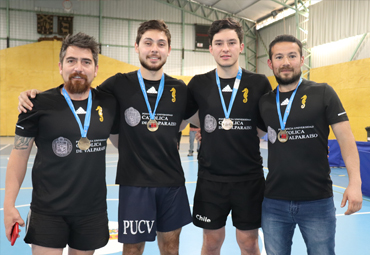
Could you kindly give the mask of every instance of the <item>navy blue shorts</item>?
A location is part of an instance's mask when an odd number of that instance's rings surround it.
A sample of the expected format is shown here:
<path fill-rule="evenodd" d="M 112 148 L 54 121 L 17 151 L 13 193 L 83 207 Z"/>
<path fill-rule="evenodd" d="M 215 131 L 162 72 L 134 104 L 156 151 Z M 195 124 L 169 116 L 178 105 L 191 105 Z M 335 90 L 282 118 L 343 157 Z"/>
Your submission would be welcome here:
<path fill-rule="evenodd" d="M 30 210 L 28 215 L 26 229 L 26 235 L 24 239 L 26 243 L 33 244 L 44 247 L 53 248 L 64 248 L 67 244 L 72 248 L 78 250 L 95 250 L 104 246 L 108 243 L 109 239 L 108 219 L 107 212 L 100 213 L 84 216 L 56 216 L 40 214 Z"/>
<path fill-rule="evenodd" d="M 118 241 L 122 243 L 129 243 L 133 244 L 148 241 L 154 241 L 156 237 L 156 232 L 169 232 L 180 228 L 192 221 L 188 199 L 185 186 L 177 187 L 144 187 L 122 186 L 121 184 L 119 191 L 119 212 Z"/>

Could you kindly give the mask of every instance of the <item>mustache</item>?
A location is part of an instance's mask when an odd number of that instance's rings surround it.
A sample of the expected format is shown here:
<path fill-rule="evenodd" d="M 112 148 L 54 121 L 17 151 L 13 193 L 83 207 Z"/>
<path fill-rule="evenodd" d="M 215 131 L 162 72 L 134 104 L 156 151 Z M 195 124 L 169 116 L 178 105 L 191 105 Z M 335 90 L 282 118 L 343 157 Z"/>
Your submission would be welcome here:
<path fill-rule="evenodd" d="M 81 73 L 73 72 L 75 73 L 70 74 L 69 76 L 69 80 L 72 80 L 70 79 L 78 77 L 86 80 L 87 80 L 87 76 Z"/>
<path fill-rule="evenodd" d="M 278 70 L 282 71 L 294 71 L 294 69 L 292 68 L 282 68 Z"/>

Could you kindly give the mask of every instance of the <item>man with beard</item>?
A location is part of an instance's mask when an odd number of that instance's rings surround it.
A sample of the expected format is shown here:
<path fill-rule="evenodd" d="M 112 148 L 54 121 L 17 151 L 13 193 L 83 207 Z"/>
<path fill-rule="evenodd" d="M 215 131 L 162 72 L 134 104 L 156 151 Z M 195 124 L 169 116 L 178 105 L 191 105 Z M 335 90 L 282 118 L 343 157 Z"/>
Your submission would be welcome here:
<path fill-rule="evenodd" d="M 91 83 L 98 73 L 98 45 L 94 38 L 82 33 L 74 35 L 66 37 L 61 47 L 59 68 L 64 84 L 39 94 L 33 101 L 33 109 L 27 113 L 21 113 L 17 122 L 14 146 L 7 165 L 4 206 L 4 221 L 6 236 L 10 241 L 12 228 L 15 223 L 24 226 L 24 222 L 15 206 L 15 202 L 26 172 L 28 160 L 34 141 L 38 148 L 32 171 L 32 182 L 33 188 L 31 205 L 27 220 L 27 229 L 24 241 L 31 244 L 33 254 L 45 254 L 62 255 L 64 246 L 69 245 L 69 254 L 78 255 L 92 255 L 95 249 L 105 246 L 109 239 L 109 235 L 106 198 L 105 165 L 105 152 L 108 138 L 114 125 L 116 102 L 112 95 L 90 89 Z"/>
<path fill-rule="evenodd" d="M 120 106 L 119 160 L 117 171 L 116 183 L 120 185 L 119 196 L 119 230 L 118 241 L 123 243 L 123 255 L 143 254 L 146 241 L 154 241 L 157 235 L 160 252 L 164 255 L 178 254 L 180 233 L 183 226 L 191 222 L 190 209 L 185 187 L 185 180 L 179 154 L 177 149 L 179 129 L 185 114 L 187 90 L 186 85 L 181 81 L 166 75 L 163 71 L 163 67 L 171 50 L 171 35 L 166 24 L 160 20 L 151 20 L 142 23 L 138 29 L 135 45 L 135 50 L 138 54 L 141 65 L 138 71 L 123 74 L 119 73 L 105 81 L 98 89 L 114 94 Z"/>
<path fill-rule="evenodd" d="M 351 130 L 347 115 L 335 91 L 327 83 L 317 83 L 301 79 L 301 68 L 304 62 L 304 57 L 302 53 L 302 43 L 291 35 L 282 35 L 275 38 L 269 45 L 269 56 L 268 65 L 273 72 L 279 85 L 275 90 L 263 96 L 259 103 L 261 114 L 268 132 L 268 160 L 269 172 L 267 176 L 265 194 L 262 210 L 262 227 L 264 234 L 265 247 L 268 255 L 287 255 L 291 253 L 292 238 L 295 226 L 298 225 L 306 244 L 309 255 L 334 255 L 336 221 L 330 170 L 327 158 L 327 149 L 329 130 L 330 125 L 339 143 L 344 161 L 348 170 L 349 183 L 343 195 L 341 207 L 345 206 L 348 200 L 348 209 L 344 214 L 348 215 L 360 210 L 362 205 L 361 182 L 359 167 L 359 158 L 354 137 Z"/>
<path fill-rule="evenodd" d="M 243 32 L 241 25 L 232 18 L 213 21 L 208 33 L 210 45 L 209 49 L 217 64 L 216 69 L 204 74 L 194 76 L 188 86 L 189 90 L 188 115 L 199 109 L 200 124 L 202 140 L 200 151 L 198 155 L 198 177 L 193 210 L 193 223 L 203 229 L 203 238 L 202 255 L 219 255 L 225 236 L 225 226 L 228 215 L 232 212 L 232 220 L 236 230 L 236 238 L 242 255 L 255 255 L 260 254 L 258 243 L 258 229 L 261 225 L 261 206 L 263 198 L 264 184 L 264 176 L 261 157 L 259 149 L 258 127 L 264 127 L 259 112 L 258 103 L 261 96 L 271 90 L 268 79 L 263 75 L 250 72 L 239 67 L 239 56 L 245 46 L 242 42 Z"/>
<path fill-rule="evenodd" d="M 119 105 L 120 112 L 119 139 L 111 139 L 114 145 L 118 145 L 119 159 L 117 170 L 116 183 L 120 185 L 119 194 L 119 230 L 118 241 L 123 243 L 123 255 L 139 255 L 143 253 L 146 241 L 154 241 L 158 235 L 158 245 L 162 255 L 178 254 L 179 246 L 179 237 L 182 227 L 191 222 L 190 209 L 185 187 L 185 180 L 180 158 L 177 148 L 179 130 L 185 126 L 180 126 L 185 116 L 187 93 L 186 85 L 181 81 L 164 74 L 163 67 L 171 50 L 171 34 L 166 24 L 161 20 L 151 20 L 142 23 L 138 28 L 135 46 L 141 65 L 138 71 L 127 73 L 119 73 L 109 78 L 101 85 L 97 87 L 97 91 L 104 91 L 115 96 Z M 27 95 L 35 96 L 35 90 L 21 93 L 19 109 L 25 111 L 22 105 L 29 109 L 31 106 L 28 101 Z"/>

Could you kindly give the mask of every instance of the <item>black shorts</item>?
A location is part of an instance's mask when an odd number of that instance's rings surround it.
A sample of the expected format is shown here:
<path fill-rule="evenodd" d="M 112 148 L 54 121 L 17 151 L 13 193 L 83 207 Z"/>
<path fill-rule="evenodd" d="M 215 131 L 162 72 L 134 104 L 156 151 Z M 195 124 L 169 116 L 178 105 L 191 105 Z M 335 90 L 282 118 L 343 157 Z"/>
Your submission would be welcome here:
<path fill-rule="evenodd" d="M 216 182 L 198 178 L 194 199 L 193 216 L 193 223 L 197 226 L 206 229 L 218 229 L 224 227 L 228 216 L 231 210 L 232 221 L 235 227 L 240 230 L 251 230 L 261 227 L 261 213 L 262 203 L 264 195 L 265 179 L 263 178 L 239 182 Z"/>
<path fill-rule="evenodd" d="M 72 248 L 78 250 L 95 250 L 106 245 L 109 240 L 108 218 L 106 212 L 85 216 L 56 216 L 39 214 L 30 210 L 27 219 L 25 242 L 30 244 L 34 244 L 39 246 L 51 248 L 64 248 L 67 244 Z"/>

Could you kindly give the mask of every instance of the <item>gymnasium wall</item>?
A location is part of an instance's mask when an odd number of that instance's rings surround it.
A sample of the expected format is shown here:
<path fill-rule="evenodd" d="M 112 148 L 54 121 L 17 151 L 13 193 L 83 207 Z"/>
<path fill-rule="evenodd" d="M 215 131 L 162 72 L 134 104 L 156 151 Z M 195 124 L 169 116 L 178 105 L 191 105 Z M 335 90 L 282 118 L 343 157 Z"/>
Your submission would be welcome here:
<path fill-rule="evenodd" d="M 57 41 L 51 42 L 41 42 L 0 50 L 0 136 L 13 136 L 18 114 L 17 110 L 18 98 L 19 92 L 32 88 L 37 88 L 41 90 L 45 90 L 56 86 L 62 83 L 58 68 L 59 56 L 59 52 L 61 43 Z M 366 106 L 367 101 L 370 96 L 370 72 L 368 71 L 370 66 L 370 58 L 311 69 L 311 80 L 318 82 L 325 82 L 332 86 L 340 97 L 350 119 L 351 126 L 354 134 L 357 141 L 367 141 L 365 127 L 370 125 L 369 110 Z M 98 74 L 93 83 L 93 87 L 97 86 L 107 78 L 119 72 L 128 72 L 138 69 L 138 67 L 101 55 L 99 57 L 99 69 Z M 192 76 L 174 76 L 188 83 Z M 269 78 L 270 82 L 274 88 L 277 86 L 275 78 L 271 76 Z M 332 132 L 329 139 L 334 139 Z M 184 134 L 189 133 L 185 129 Z"/>
<path fill-rule="evenodd" d="M 36 88 L 43 91 L 57 86 L 63 83 L 58 67 L 61 42 L 57 41 L 50 41 L 48 42 L 41 42 L 0 50 L 0 136 L 14 136 L 15 126 L 18 116 L 17 106 L 19 93 L 32 88 Z M 119 72 L 129 72 L 139 69 L 137 67 L 99 54 L 99 67 L 97 76 L 93 82 L 92 87 L 95 87 L 111 76 Z M 188 83 L 192 77 L 185 76 L 173 76 L 183 80 Z M 188 135 L 188 126 L 182 133 Z"/>
<path fill-rule="evenodd" d="M 370 95 L 370 74 L 369 70 L 370 66 L 370 58 L 368 58 L 359 60 L 311 69 L 311 75 L 310 80 L 321 83 L 327 83 L 335 89 L 348 115 L 353 133 L 355 137 L 356 141 L 367 141 L 367 134 L 364 127 L 370 126 L 370 108 L 368 102 Z M 274 76 L 269 76 L 268 78 L 273 88 L 277 86 Z M 331 131 L 329 139 L 336 139 Z"/>

